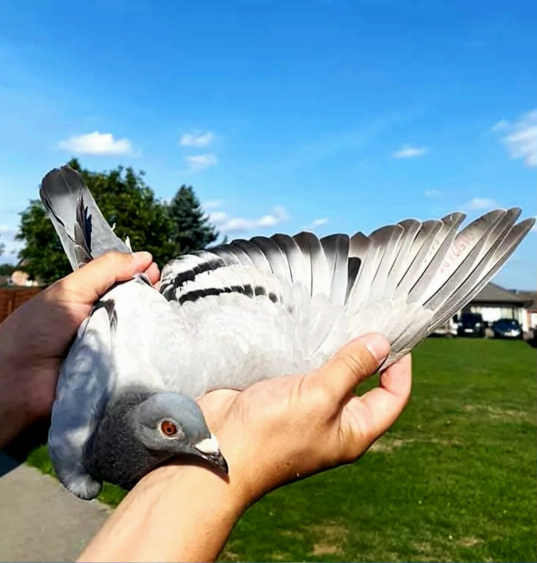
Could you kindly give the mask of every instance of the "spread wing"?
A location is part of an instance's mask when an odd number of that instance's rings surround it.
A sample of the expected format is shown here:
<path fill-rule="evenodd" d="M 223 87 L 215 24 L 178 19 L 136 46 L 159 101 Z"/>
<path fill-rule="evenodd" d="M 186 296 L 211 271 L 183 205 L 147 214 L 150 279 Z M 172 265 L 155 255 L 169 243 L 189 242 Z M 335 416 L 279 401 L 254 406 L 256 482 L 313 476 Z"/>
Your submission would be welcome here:
<path fill-rule="evenodd" d="M 161 293 L 168 299 L 183 303 L 222 293 L 241 293 L 253 298 L 259 295 L 268 295 L 272 301 L 290 307 L 298 307 L 296 287 L 304 288 L 311 299 L 322 293 L 332 304 L 343 306 L 351 319 L 351 337 L 375 330 L 386 335 L 393 346 L 388 364 L 404 355 L 454 313 L 464 307 L 483 287 L 506 261 L 533 226 L 534 218 L 516 223 L 521 209 L 515 208 L 507 210 L 496 210 L 479 217 L 463 229 L 459 229 L 465 217 L 463 213 L 453 213 L 441 219 L 422 222 L 410 219 L 378 229 L 367 236 L 360 232 L 351 237 L 341 234 L 320 238 L 308 231 L 292 236 L 277 234 L 271 237 L 255 237 L 249 240 L 238 240 L 209 250 L 197 252 L 174 259 L 162 270 Z M 337 328 L 328 322 L 321 339 L 326 342 Z"/>

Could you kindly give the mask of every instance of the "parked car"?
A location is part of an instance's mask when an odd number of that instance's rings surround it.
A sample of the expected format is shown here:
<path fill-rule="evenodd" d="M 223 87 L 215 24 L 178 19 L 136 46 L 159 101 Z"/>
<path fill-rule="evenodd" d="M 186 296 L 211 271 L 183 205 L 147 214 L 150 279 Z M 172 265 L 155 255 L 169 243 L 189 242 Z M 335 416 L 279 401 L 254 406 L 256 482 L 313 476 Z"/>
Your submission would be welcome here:
<path fill-rule="evenodd" d="M 443 336 L 452 337 L 457 336 L 457 324 L 452 317 L 446 321 L 437 327 L 430 336 Z"/>
<path fill-rule="evenodd" d="M 481 338 L 485 338 L 485 324 L 482 315 L 477 313 L 462 313 L 458 319 L 457 334 L 459 336 L 476 336 Z"/>
<path fill-rule="evenodd" d="M 517 320 L 507 318 L 503 318 L 498 320 L 493 323 L 492 327 L 494 338 L 515 339 L 523 339 L 523 333 L 522 328 Z"/>

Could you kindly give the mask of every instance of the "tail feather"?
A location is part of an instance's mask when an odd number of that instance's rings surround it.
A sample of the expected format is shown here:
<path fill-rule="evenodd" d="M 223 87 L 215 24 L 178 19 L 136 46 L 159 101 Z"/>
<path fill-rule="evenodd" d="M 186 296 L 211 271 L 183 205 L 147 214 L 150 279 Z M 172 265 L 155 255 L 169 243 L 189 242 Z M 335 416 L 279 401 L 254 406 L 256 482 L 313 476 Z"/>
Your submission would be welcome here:
<path fill-rule="evenodd" d="M 100 211 L 91 193 L 78 173 L 68 166 L 64 166 L 59 169 L 53 169 L 43 178 L 40 190 L 41 200 L 59 237 L 65 252 L 74 270 L 91 260 L 111 250 L 130 253 L 128 246 L 116 236 Z"/>

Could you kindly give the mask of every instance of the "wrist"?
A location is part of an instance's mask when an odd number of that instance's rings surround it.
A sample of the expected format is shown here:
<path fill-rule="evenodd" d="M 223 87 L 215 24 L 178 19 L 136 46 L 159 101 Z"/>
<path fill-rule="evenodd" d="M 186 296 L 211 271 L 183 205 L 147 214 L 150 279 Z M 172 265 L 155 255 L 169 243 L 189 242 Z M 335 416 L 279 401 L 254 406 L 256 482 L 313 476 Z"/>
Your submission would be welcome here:
<path fill-rule="evenodd" d="M 241 489 L 230 481 L 223 479 L 210 469 L 195 462 L 187 464 L 175 462 L 157 468 L 143 478 L 125 498 L 105 525 L 80 557 L 79 561 L 111 560 L 150 561 L 214 561 L 219 554 L 238 520 L 247 507 L 247 500 Z"/>
<path fill-rule="evenodd" d="M 241 472 L 230 465 L 229 475 L 225 475 L 212 468 L 203 461 L 193 457 L 188 459 L 174 461 L 155 469 L 143 479 L 140 484 L 144 488 L 156 488 L 160 486 L 165 486 L 167 490 L 176 491 L 182 495 L 186 494 L 191 495 L 190 491 L 206 505 L 214 505 L 222 518 L 238 519 L 250 505 L 253 501 L 250 492 L 241 478 Z"/>

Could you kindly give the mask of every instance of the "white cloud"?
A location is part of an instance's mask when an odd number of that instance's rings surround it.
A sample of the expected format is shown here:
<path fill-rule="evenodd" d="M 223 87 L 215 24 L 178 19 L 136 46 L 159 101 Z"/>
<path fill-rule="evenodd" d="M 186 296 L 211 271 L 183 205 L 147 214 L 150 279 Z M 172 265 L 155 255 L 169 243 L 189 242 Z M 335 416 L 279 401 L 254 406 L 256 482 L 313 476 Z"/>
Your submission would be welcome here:
<path fill-rule="evenodd" d="M 502 134 L 502 142 L 506 147 L 511 158 L 516 159 L 521 159 L 527 167 L 537 167 L 537 109 L 523 114 L 516 122 L 510 122 L 506 120 L 502 120 L 495 124 L 489 131 Z"/>
<path fill-rule="evenodd" d="M 256 229 L 273 227 L 289 219 L 289 215 L 284 207 L 278 206 L 273 209 L 271 213 L 255 219 L 251 219 L 238 217 L 230 217 L 226 212 L 220 211 L 216 211 L 209 214 L 209 219 L 217 228 L 221 233 L 235 233 L 255 230 Z"/>
<path fill-rule="evenodd" d="M 217 225 L 225 223 L 228 219 L 228 216 L 226 212 L 220 211 L 217 211 L 209 213 L 209 217 L 212 222 Z"/>
<path fill-rule="evenodd" d="M 490 131 L 494 133 L 494 132 L 498 132 L 503 131 L 509 126 L 509 122 L 507 120 L 503 119 L 502 119 L 490 128 Z"/>
<path fill-rule="evenodd" d="M 114 139 L 113 135 L 109 133 L 101 133 L 95 130 L 95 132 L 83 135 L 71 137 L 58 143 L 59 148 L 78 154 L 102 156 L 111 156 L 127 154 L 132 152 L 132 146 L 130 140 L 126 138 L 120 139 Z"/>
<path fill-rule="evenodd" d="M 318 227 L 325 225 L 329 222 L 329 218 L 317 218 L 312 221 L 306 228 L 306 230 L 314 230 Z"/>
<path fill-rule="evenodd" d="M 491 209 L 500 207 L 498 203 L 494 200 L 489 198 L 474 197 L 462 206 L 463 210 L 468 211 L 491 210 Z"/>
<path fill-rule="evenodd" d="M 218 162 L 217 157 L 213 154 L 201 154 L 197 155 L 189 155 L 184 158 L 190 170 L 197 172 L 210 167 L 215 166 Z"/>
<path fill-rule="evenodd" d="M 17 228 L 9 226 L 5 225 L 0 225 L 0 235 L 5 235 L 9 236 L 14 237 Z"/>
<path fill-rule="evenodd" d="M 442 195 L 442 191 L 433 189 L 429 189 L 431 190 L 426 190 L 424 193 L 425 197 L 432 198 L 440 197 Z"/>
<path fill-rule="evenodd" d="M 181 137 L 179 142 L 180 146 L 191 147 L 197 147 L 197 148 L 210 146 L 210 145 L 214 139 L 214 135 L 212 131 L 203 132 L 195 131 L 195 132 L 183 134 Z"/>
<path fill-rule="evenodd" d="M 207 210 L 214 209 L 220 207 L 222 204 L 221 200 L 211 200 L 202 204 L 202 207 Z"/>
<path fill-rule="evenodd" d="M 399 150 L 395 151 L 392 155 L 394 158 L 401 159 L 406 159 L 419 157 L 425 155 L 428 151 L 428 149 L 424 147 L 416 147 L 412 145 L 408 144 L 404 144 Z"/>

